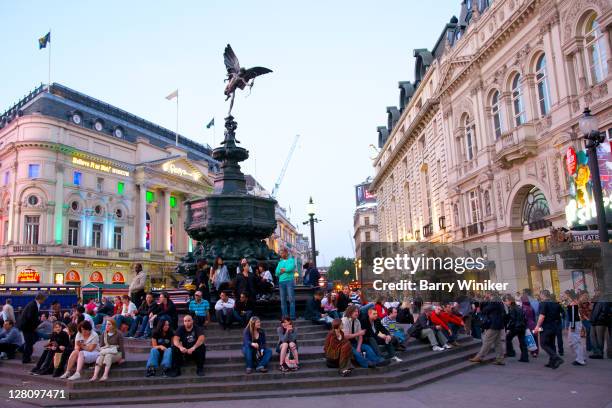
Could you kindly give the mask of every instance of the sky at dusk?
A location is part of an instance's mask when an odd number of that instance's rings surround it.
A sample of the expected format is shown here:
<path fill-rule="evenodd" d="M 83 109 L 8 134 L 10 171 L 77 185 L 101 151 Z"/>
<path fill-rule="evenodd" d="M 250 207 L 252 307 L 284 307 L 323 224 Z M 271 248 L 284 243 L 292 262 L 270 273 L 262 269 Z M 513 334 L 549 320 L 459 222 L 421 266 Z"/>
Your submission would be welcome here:
<path fill-rule="evenodd" d="M 301 135 L 277 198 L 299 230 L 309 236 L 309 229 L 301 223 L 307 219 L 306 204 L 311 195 L 317 206 L 316 242 L 320 253 L 318 265 L 327 265 L 336 256 L 352 256 L 353 213 L 355 208 L 354 186 L 373 174 L 370 143 L 377 143 L 376 127 L 386 124 L 386 106 L 397 105 L 399 97 L 398 80 L 414 80 L 413 48 L 433 48 L 445 23 L 460 10 L 460 0 L 412 1 L 391 0 L 382 2 L 356 0 L 295 2 L 291 1 L 107 1 L 101 2 L 63 1 L 0 1 L 2 61 L 0 65 L 0 112 L 5 110 L 41 82 L 47 82 L 47 50 L 38 50 L 37 39 L 51 29 L 51 80 L 111 104 L 174 131 L 176 126 L 176 105 L 164 97 L 179 88 L 179 132 L 195 141 L 216 147 L 222 139 L 222 126 L 228 107 L 223 95 L 225 72 L 222 54 L 226 44 L 230 43 L 244 67 L 259 65 L 271 68 L 275 72 L 257 79 L 251 95 L 247 91 L 237 95 L 233 113 L 238 123 L 237 137 L 252 156 L 243 166 L 243 171 L 254 175 L 270 192 L 280 172 L 295 135 Z M 205 127 L 213 116 L 217 124 L 216 132 Z"/>

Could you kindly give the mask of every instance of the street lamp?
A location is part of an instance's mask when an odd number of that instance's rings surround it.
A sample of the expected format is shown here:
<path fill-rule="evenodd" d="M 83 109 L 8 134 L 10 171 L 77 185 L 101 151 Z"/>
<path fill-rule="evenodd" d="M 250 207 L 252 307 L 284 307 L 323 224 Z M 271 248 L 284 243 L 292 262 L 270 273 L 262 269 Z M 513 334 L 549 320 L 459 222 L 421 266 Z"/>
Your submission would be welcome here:
<path fill-rule="evenodd" d="M 348 282 L 348 278 L 350 274 L 349 270 L 348 269 L 344 271 L 345 280 L 346 278 Z"/>
<path fill-rule="evenodd" d="M 610 269 L 612 257 L 612 249 L 609 240 L 609 236 L 602 190 L 598 159 L 597 158 L 597 147 L 606 140 L 605 133 L 599 131 L 598 122 L 597 118 L 591 115 L 590 109 L 586 107 L 581 118 L 579 120 L 579 129 L 584 135 L 588 157 L 588 162 L 592 178 L 593 197 L 595 202 L 599 234 L 599 238 L 601 245 L 601 269 L 603 285 L 603 294 L 605 300 L 611 300 L 612 280 L 612 271 L 604 271 L 604 269 Z"/>
<path fill-rule="evenodd" d="M 315 268 L 317 267 L 316 258 L 317 253 L 316 250 L 314 224 L 320 221 L 320 220 L 314 217 L 316 208 L 313 201 L 311 196 L 307 205 L 307 213 L 309 216 L 309 220 L 303 222 L 303 225 L 310 224 L 311 247 L 312 253 L 312 263 Z"/>
<path fill-rule="evenodd" d="M 592 176 L 593 192 L 596 208 L 600 242 L 609 243 L 609 238 L 601 183 L 599 167 L 597 156 L 597 147 L 605 141 L 605 133 L 598 131 L 598 121 L 596 117 L 592 116 L 589 107 L 584 110 L 583 115 L 579 120 L 579 129 L 584 135 L 588 156 L 588 162 L 590 170 Z"/>

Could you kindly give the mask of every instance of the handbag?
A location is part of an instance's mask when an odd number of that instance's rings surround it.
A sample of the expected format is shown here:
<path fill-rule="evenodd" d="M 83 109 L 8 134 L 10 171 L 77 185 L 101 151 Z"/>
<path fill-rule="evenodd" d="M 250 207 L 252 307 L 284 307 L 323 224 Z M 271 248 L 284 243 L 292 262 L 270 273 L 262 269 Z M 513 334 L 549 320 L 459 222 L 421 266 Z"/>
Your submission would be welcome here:
<path fill-rule="evenodd" d="M 535 339 L 530 329 L 525 330 L 525 342 L 527 346 L 528 350 L 532 352 L 538 350 L 538 347 L 535 341 Z"/>

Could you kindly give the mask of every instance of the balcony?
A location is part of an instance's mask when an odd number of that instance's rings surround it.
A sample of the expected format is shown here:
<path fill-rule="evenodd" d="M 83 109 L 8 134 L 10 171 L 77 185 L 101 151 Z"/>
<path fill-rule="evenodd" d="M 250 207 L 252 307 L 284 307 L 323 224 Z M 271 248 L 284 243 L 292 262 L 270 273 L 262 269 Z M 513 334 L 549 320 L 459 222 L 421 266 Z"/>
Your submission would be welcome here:
<path fill-rule="evenodd" d="M 434 231 L 432 222 L 424 226 L 423 227 L 423 236 L 424 238 L 428 238 L 432 236 Z"/>
<path fill-rule="evenodd" d="M 477 222 L 462 228 L 463 236 L 465 238 L 480 234 L 484 232 L 484 223 L 482 222 Z"/>
<path fill-rule="evenodd" d="M 439 220 L 439 228 L 442 230 L 446 229 L 446 217 L 444 216 L 440 216 L 438 222 Z"/>
<path fill-rule="evenodd" d="M 510 168 L 515 164 L 523 161 L 529 157 L 537 155 L 536 131 L 534 124 L 525 124 L 515 128 L 511 131 L 502 134 L 500 138 L 495 143 L 495 159 L 502 168 Z"/>

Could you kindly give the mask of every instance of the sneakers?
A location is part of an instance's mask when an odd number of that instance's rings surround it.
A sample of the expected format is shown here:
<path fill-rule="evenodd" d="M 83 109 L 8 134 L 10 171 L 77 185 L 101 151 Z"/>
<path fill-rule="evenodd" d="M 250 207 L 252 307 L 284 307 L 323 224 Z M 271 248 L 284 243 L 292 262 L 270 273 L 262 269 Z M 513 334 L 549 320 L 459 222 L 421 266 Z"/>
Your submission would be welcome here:
<path fill-rule="evenodd" d="M 256 368 L 256 372 L 263 373 L 267 373 L 268 371 L 268 369 L 263 366 L 260 366 Z"/>
<path fill-rule="evenodd" d="M 70 376 L 70 372 L 67 370 L 66 370 L 63 375 L 62 375 L 58 378 L 64 379 L 68 379 Z"/>
<path fill-rule="evenodd" d="M 586 363 L 582 363 L 577 361 L 573 361 L 572 364 L 572 365 L 577 366 L 586 366 Z"/>
<path fill-rule="evenodd" d="M 398 363 L 402 362 L 403 360 L 397 357 L 397 356 L 393 356 L 395 357 L 392 357 L 392 360 Z"/>
<path fill-rule="evenodd" d="M 505 365 L 505 363 L 503 359 L 499 359 L 497 360 L 492 364 L 499 365 L 503 365 L 501 366 Z"/>
<path fill-rule="evenodd" d="M 155 368 L 151 367 L 149 367 L 146 372 L 145 378 L 146 377 L 154 377 L 156 375 L 156 371 Z"/>
<path fill-rule="evenodd" d="M 470 357 L 469 361 L 475 363 L 482 363 L 483 361 L 482 359 L 476 356 L 471 358 Z"/>
<path fill-rule="evenodd" d="M 252 374 L 253 370 L 252 368 L 246 368 L 246 374 Z"/>
<path fill-rule="evenodd" d="M 75 381 L 80 379 L 81 378 L 81 374 L 79 372 L 75 372 L 75 373 L 67 379 L 70 381 Z"/>
<path fill-rule="evenodd" d="M 447 343 L 448 344 L 444 344 L 443 347 L 443 349 L 451 349 L 452 347 L 451 345 Z"/>
<path fill-rule="evenodd" d="M 0 353 L 0 360 L 8 360 L 8 356 L 5 352 L 1 352 L 3 353 Z"/>
<path fill-rule="evenodd" d="M 444 351 L 445 349 L 436 345 L 437 346 L 433 346 L 432 349 L 434 351 Z"/>

